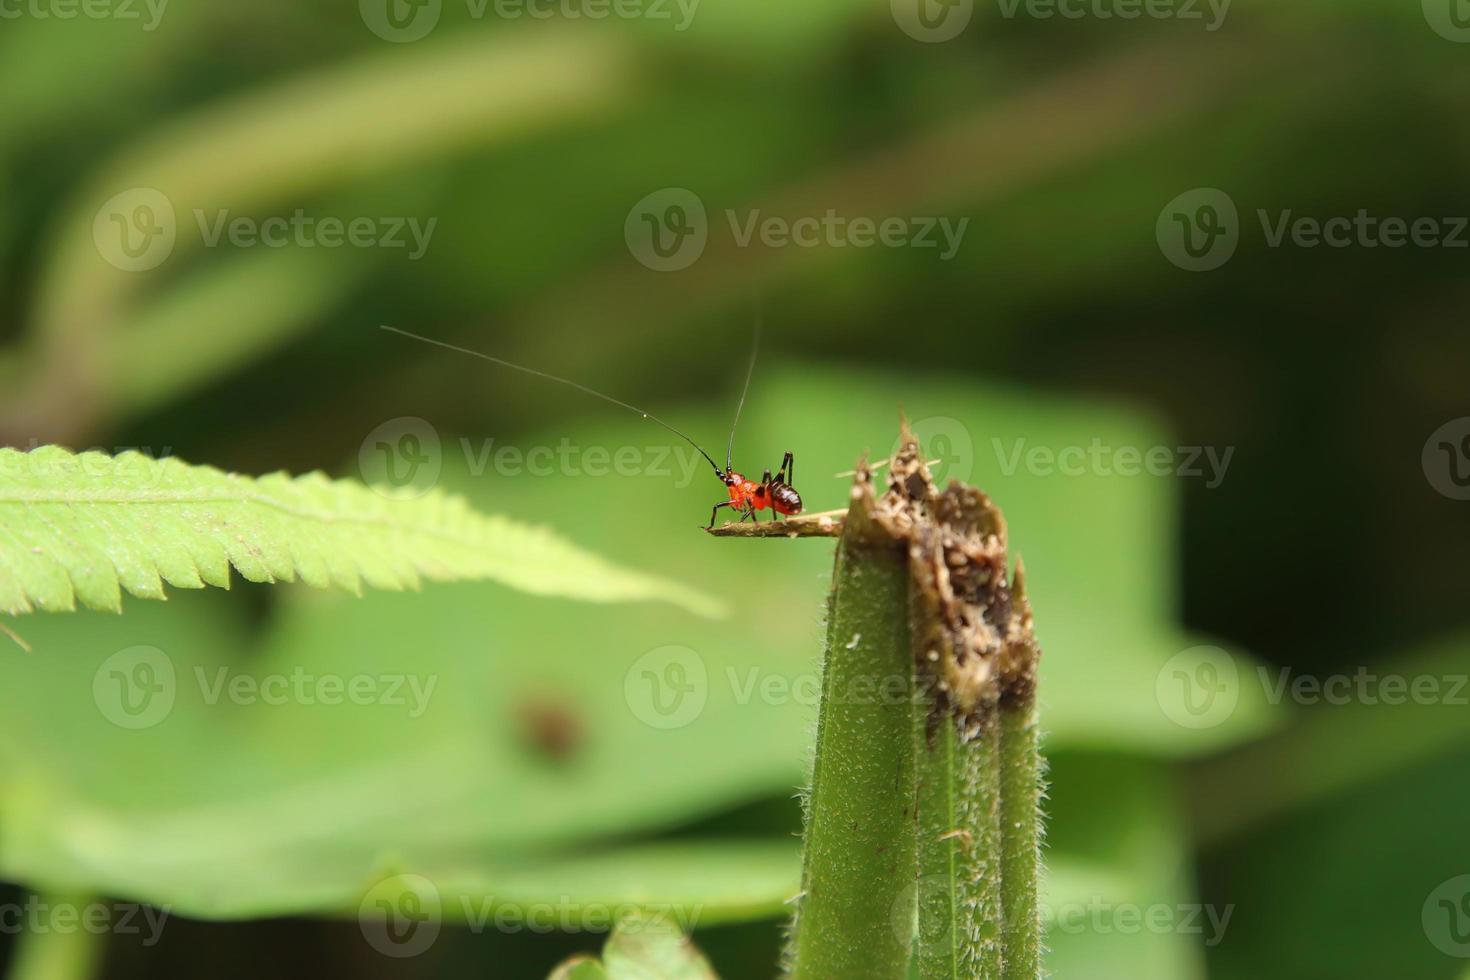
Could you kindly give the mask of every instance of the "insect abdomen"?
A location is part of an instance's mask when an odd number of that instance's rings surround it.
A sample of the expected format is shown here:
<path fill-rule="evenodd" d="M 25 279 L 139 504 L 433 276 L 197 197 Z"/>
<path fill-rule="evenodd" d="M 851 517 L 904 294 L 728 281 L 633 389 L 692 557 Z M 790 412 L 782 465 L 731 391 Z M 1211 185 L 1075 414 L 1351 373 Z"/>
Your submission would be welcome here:
<path fill-rule="evenodd" d="M 783 514 L 790 515 L 798 514 L 802 509 L 802 501 L 799 494 L 790 486 L 783 484 L 778 484 L 772 487 L 772 498 L 775 510 Z"/>

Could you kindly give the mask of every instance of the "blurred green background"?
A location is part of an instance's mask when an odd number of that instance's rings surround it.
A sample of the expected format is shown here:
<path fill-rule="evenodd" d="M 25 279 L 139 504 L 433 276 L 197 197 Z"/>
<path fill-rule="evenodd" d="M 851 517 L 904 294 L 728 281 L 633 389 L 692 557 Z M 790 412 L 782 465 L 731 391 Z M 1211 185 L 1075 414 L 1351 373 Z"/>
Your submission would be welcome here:
<path fill-rule="evenodd" d="M 901 405 L 949 476 L 977 482 L 1003 506 L 1034 589 L 1050 767 L 1050 966 L 1058 978 L 1459 978 L 1470 968 L 1470 691 L 1462 471 L 1470 333 L 1464 330 L 1470 17 L 1463 0 L 1257 0 L 1135 8 L 1101 0 L 1049 17 L 1043 4 L 623 0 L 623 4 L 373 0 L 0 2 L 0 443 L 146 450 L 253 474 L 283 469 L 381 480 L 390 464 L 621 562 L 722 596 L 731 616 L 708 621 L 671 607 L 585 605 L 468 583 L 358 599 L 255 586 L 12 624 L 37 651 L 0 648 L 0 909 L 42 897 L 170 906 L 159 941 L 118 928 L 101 940 L 96 976 L 537 977 L 598 934 L 455 921 L 414 957 L 383 956 L 355 920 L 360 900 L 386 874 L 424 875 L 454 909 L 556 910 L 595 926 L 590 910 L 653 900 L 697 911 L 696 938 L 727 978 L 774 975 L 795 860 L 830 545 L 822 541 L 721 541 L 697 531 L 723 491 L 664 430 L 575 393 L 380 332 L 389 323 L 563 373 L 658 413 L 719 454 L 748 354 L 754 295 L 764 312 L 764 348 L 735 450 L 737 467 L 754 476 L 792 450 L 808 509 L 842 505 L 842 469 L 892 449 Z M 426 708 L 208 703 L 194 673 L 433 677 Z M 92 681 L 109 656 L 140 644 L 164 650 L 183 679 L 172 712 L 147 730 L 119 729 L 99 709 Z M 1359 214 L 1432 220 L 1448 241 L 1393 247 L 1358 234 L 1341 247 L 1272 238 L 1278 221 Z M 671 647 L 703 669 L 699 709 L 668 728 L 641 685 L 644 658 Z M 1186 250 L 1214 214 L 1230 231 L 1195 262 Z M 781 238 L 780 229 L 831 215 L 818 245 Z M 0 960 L 35 937 L 0 915 Z M 898 221 L 892 244 L 864 240 L 855 219 Z M 379 453 L 413 433 L 429 469 Z M 1433 692 L 1390 705 L 1386 677 Z"/>

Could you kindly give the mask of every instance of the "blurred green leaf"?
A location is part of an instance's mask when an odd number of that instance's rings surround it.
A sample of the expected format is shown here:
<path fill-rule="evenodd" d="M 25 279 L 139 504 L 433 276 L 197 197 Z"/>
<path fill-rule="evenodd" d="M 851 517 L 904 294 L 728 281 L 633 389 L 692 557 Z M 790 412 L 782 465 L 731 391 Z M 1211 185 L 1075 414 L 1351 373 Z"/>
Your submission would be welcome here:
<path fill-rule="evenodd" d="M 495 884 L 511 856 L 529 866 L 618 837 L 659 830 L 800 786 L 818 690 L 819 608 L 831 567 L 831 544 L 818 540 L 716 540 L 701 533 L 711 503 L 725 494 L 698 455 L 649 423 L 616 415 L 575 419 L 529 437 L 441 435 L 442 485 L 527 519 L 548 520 L 611 555 L 634 555 L 663 576 L 729 597 L 741 615 L 716 627 L 662 605 L 594 606 L 461 584 L 350 600 L 328 593 L 292 592 L 243 660 L 235 631 L 176 636 L 169 610 L 133 605 L 121 621 L 88 615 L 40 619 L 30 638 L 48 659 L 15 657 L 11 736 L 22 769 L 9 779 L 0 841 L 7 876 L 93 886 L 215 916 L 337 909 L 375 875 L 400 870 Z M 1243 690 L 1236 712 L 1208 731 L 1180 727 L 1156 700 L 1156 680 L 1173 653 L 1193 642 L 1174 625 L 1170 583 L 1175 477 L 1047 473 L 1003 466 L 1015 438 L 1040 446 L 1168 444 L 1168 436 L 1134 413 L 974 387 L 937 377 L 902 383 L 886 375 L 813 369 L 759 372 L 737 445 L 737 466 L 756 473 L 788 447 L 796 453 L 795 481 L 810 510 L 842 505 L 848 481 L 836 478 L 865 448 L 886 456 L 896 438 L 900 402 L 948 476 L 976 481 L 1007 511 L 1012 548 L 1025 555 L 1043 653 L 1042 716 L 1051 755 L 1101 751 L 1171 757 L 1246 737 L 1269 722 L 1269 713 Z M 1073 896 L 1188 895 L 1143 845 L 1130 820 L 1165 842 L 1179 839 L 1176 824 L 1153 811 L 1169 797 L 1156 774 L 1128 792 L 1120 781 L 1086 791 L 1124 808 L 1118 820 L 1102 820 L 1103 802 L 1059 807 L 1048 857 L 1052 885 Z M 120 731 L 99 714 L 93 677 L 116 651 L 142 644 L 164 652 L 176 679 L 172 712 L 144 731 Z M 795 882 L 772 873 L 738 905 L 746 915 L 776 915 Z M 659 414 L 717 447 L 728 419 L 674 409 Z M 325 703 L 321 679 L 362 680 L 379 697 Z M 300 676 L 307 692 L 266 701 L 268 680 Z M 43 742 L 52 716 L 76 733 L 62 745 Z M 649 865 L 649 897 L 680 894 Z M 1177 843 L 1157 855 L 1177 867 Z M 397 703 L 381 695 L 397 680 Z"/>
<path fill-rule="evenodd" d="M 1462 739 L 1439 754 L 1399 765 L 1260 824 L 1252 832 L 1221 840 L 1204 855 L 1203 864 L 1212 893 L 1237 908 L 1226 940 L 1210 952 L 1211 976 L 1223 980 L 1289 980 L 1310 975 L 1355 980 L 1450 980 L 1462 973 L 1470 921 L 1470 838 L 1464 832 L 1464 815 L 1470 808 L 1470 756 Z M 1465 714 L 1466 707 L 1445 705 L 1413 713 Z"/>
<path fill-rule="evenodd" d="M 682 980 L 718 980 L 708 961 L 676 925 L 631 915 L 619 922 L 605 944 L 601 964 L 580 956 L 563 964 L 552 973 L 549 980 Z"/>
<path fill-rule="evenodd" d="M 364 888 L 406 871 L 427 877 L 439 891 L 446 921 L 481 925 L 501 908 L 565 907 L 569 914 L 611 925 L 610 910 L 657 904 L 692 925 L 775 915 L 798 886 L 797 843 L 790 838 L 690 840 L 580 848 L 577 852 L 487 850 L 470 825 L 452 836 L 430 817 L 455 801 L 441 798 L 457 768 L 468 778 L 479 761 L 457 755 L 435 761 L 432 743 L 416 742 L 390 721 L 413 710 L 379 691 L 376 703 L 359 703 L 315 681 L 372 677 L 370 664 L 344 675 L 316 667 L 310 703 L 283 704 L 264 686 L 244 697 L 234 685 L 240 676 L 270 677 L 245 657 L 240 599 L 206 592 L 181 594 L 167 605 L 140 604 L 120 618 L 89 612 L 30 620 L 26 629 L 38 652 L 0 655 L 0 704 L 8 723 L 0 732 L 0 868 L 10 881 L 86 884 L 88 890 L 149 900 L 184 914 L 215 918 L 312 911 L 355 914 Z M 136 663 L 141 649 L 158 668 L 159 690 L 142 698 L 146 711 L 129 713 L 124 705 L 140 693 L 114 685 L 116 669 Z M 365 758 L 375 721 L 404 743 L 398 758 Z M 322 746 L 301 717 L 320 715 L 340 746 Z M 597 821 L 599 801 L 576 791 L 563 804 Z M 530 753 L 527 760 L 561 782 L 579 778 L 582 765 L 559 777 L 557 767 Z M 493 797 L 475 805 L 482 820 L 494 826 L 498 807 Z M 487 754 L 501 735 L 493 723 L 483 729 Z M 359 758 L 339 768 L 340 761 L 355 747 Z"/>
<path fill-rule="evenodd" d="M 630 919 L 619 924 L 604 947 L 603 960 L 610 980 L 718 980 L 708 962 L 691 941 L 675 928 L 653 924 L 646 920 Z"/>
<path fill-rule="evenodd" d="M 1049 880 L 1043 894 L 1047 973 L 1058 980 L 1133 980 L 1157 977 L 1172 980 L 1204 980 L 1206 947 L 1229 933 L 1231 909 L 1202 905 L 1188 871 L 1189 847 L 1182 810 L 1169 768 L 1161 762 L 1113 755 L 1080 752 L 1057 755 L 1052 761 L 1047 862 L 1050 868 L 1089 867 L 1093 875 L 1067 888 Z"/>
<path fill-rule="evenodd" d="M 548 980 L 608 980 L 608 975 L 599 961 L 590 957 L 578 956 L 560 965 L 548 976 Z"/>
<path fill-rule="evenodd" d="M 1470 801 L 1470 755 L 1465 751 L 1470 639 L 1461 632 L 1339 676 L 1348 681 L 1306 688 L 1313 703 L 1297 709 L 1289 726 L 1271 739 L 1201 765 L 1193 777 L 1194 805 L 1206 849 L 1205 867 L 1219 883 L 1216 889 L 1239 907 L 1232 936 L 1210 958 L 1215 977 L 1292 978 L 1313 974 L 1359 980 L 1391 976 L 1408 980 L 1449 980 L 1457 975 L 1456 961 L 1470 954 L 1464 909 L 1470 890 L 1470 849 L 1461 825 Z M 1343 873 L 1343 854 L 1354 858 L 1351 873 Z"/>
<path fill-rule="evenodd" d="M 1282 667 L 1272 672 L 1260 667 L 1260 686 L 1264 691 L 1277 684 L 1288 701 L 1297 683 L 1312 682 L 1305 690 L 1314 703 L 1293 713 L 1290 724 L 1271 738 L 1200 765 L 1192 780 L 1200 836 L 1213 844 L 1305 808 L 1315 806 L 1449 753 L 1470 735 L 1470 712 L 1463 710 L 1470 701 L 1470 635 L 1456 634 L 1348 674 L 1334 674 L 1327 684 Z"/>

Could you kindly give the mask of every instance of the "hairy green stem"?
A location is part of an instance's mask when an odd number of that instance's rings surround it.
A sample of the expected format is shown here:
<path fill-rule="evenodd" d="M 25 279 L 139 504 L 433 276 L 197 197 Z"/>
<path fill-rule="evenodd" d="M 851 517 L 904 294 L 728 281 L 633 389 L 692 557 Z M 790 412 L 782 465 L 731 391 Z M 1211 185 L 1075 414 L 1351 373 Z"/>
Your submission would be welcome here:
<path fill-rule="evenodd" d="M 47 928 L 26 932 L 20 941 L 6 975 L 7 980 L 86 980 L 98 972 L 105 946 L 104 936 L 90 931 L 79 922 L 69 929 L 57 928 L 54 919 Z M 63 906 L 78 910 L 86 909 L 93 899 L 90 895 L 56 894 L 40 896 L 45 905 L 53 909 Z"/>
<path fill-rule="evenodd" d="M 1001 876 L 1003 907 L 1004 980 L 1037 980 L 1041 975 L 1042 943 L 1038 889 L 1042 831 L 1040 806 L 1042 766 L 1039 748 L 1037 708 L 1033 689 L 1014 699 L 1003 700 L 1000 712 L 1000 745 L 1001 821 L 1004 831 L 1001 840 Z"/>
<path fill-rule="evenodd" d="M 942 980 L 1039 980 L 1041 952 L 1039 904 L 1040 781 L 1035 690 L 1039 655 L 1020 559 L 1008 584 L 1005 518 L 983 492 L 957 484 L 936 490 L 915 439 L 906 425 L 881 498 L 875 492 L 871 466 L 859 465 L 838 548 L 806 831 L 802 892 L 787 963 L 796 980 L 851 978 Z"/>
<path fill-rule="evenodd" d="M 790 974 L 798 980 L 903 978 L 907 976 L 913 918 L 915 851 L 912 672 L 907 621 L 908 578 L 902 549 L 864 541 L 861 521 L 849 520 L 839 545 L 831 604 L 816 748 L 807 812 L 802 890 L 789 957 Z"/>
<path fill-rule="evenodd" d="M 924 980 L 963 980 L 1001 977 L 1001 840 L 1000 732 L 993 719 L 971 734 L 963 734 L 949 715 L 936 713 L 932 702 L 917 720 L 918 826 L 918 976 Z"/>

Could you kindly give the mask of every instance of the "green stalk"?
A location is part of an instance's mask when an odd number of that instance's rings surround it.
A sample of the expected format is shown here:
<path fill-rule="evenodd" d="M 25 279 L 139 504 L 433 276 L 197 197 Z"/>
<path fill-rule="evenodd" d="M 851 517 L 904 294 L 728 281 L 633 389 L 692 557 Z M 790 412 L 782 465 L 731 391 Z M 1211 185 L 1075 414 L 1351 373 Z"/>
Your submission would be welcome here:
<path fill-rule="evenodd" d="M 1038 650 L 1020 562 L 1009 585 L 1005 519 L 984 493 L 958 484 L 936 491 L 913 435 L 905 425 L 901 449 L 889 464 L 887 493 L 875 496 L 872 469 L 860 463 L 848 511 L 840 524 L 832 513 L 736 531 L 734 525 L 714 533 L 790 537 L 840 533 L 811 788 L 807 802 L 803 886 L 786 963 L 796 980 L 907 979 L 911 963 L 918 980 L 1037 980 L 1041 975 L 1041 932 L 1038 900 L 1041 778 L 1035 694 Z"/>
<path fill-rule="evenodd" d="M 1002 842 L 999 728 L 993 718 L 977 731 L 963 735 L 951 718 L 937 715 L 932 700 L 917 722 L 919 923 L 917 952 L 918 976 L 924 980 L 962 980 L 1001 977 Z"/>
<path fill-rule="evenodd" d="M 915 854 L 912 667 L 908 630 L 908 579 L 903 550 L 871 536 L 861 502 L 854 502 L 839 543 L 830 609 L 816 747 L 806 822 L 802 891 L 789 956 L 790 973 L 797 980 L 901 979 L 907 976 L 910 952 Z"/>
<path fill-rule="evenodd" d="M 1001 822 L 1004 828 L 1001 855 L 1004 943 L 1004 980 L 1036 980 L 1041 976 L 1042 942 L 1038 893 L 1041 837 L 1040 799 L 1042 774 L 1035 693 L 1033 689 L 1017 699 L 1003 698 L 1000 713 Z"/>

